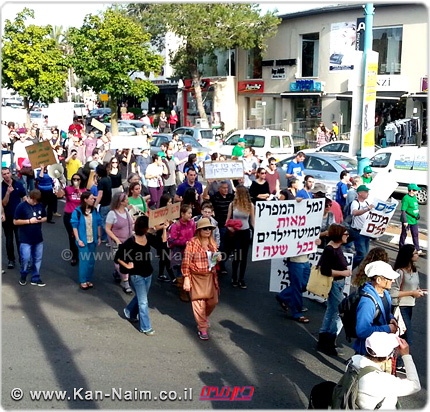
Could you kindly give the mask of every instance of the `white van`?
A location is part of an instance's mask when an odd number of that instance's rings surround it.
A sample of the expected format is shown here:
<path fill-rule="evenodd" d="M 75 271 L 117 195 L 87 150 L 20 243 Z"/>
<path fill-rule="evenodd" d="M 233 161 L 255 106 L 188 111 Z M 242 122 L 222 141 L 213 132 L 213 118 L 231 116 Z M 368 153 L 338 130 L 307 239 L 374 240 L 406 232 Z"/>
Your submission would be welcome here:
<path fill-rule="evenodd" d="M 370 160 L 370 165 L 375 173 L 384 172 L 392 173 L 394 179 L 399 185 L 395 192 L 407 193 L 407 186 L 412 183 L 417 184 L 421 189 L 417 194 L 417 199 L 419 204 L 426 204 L 428 196 L 428 162 L 427 147 L 421 147 L 409 145 L 380 148 Z"/>
<path fill-rule="evenodd" d="M 221 154 L 228 157 L 231 157 L 234 146 L 238 143 L 239 138 L 244 138 L 246 141 L 246 146 L 251 146 L 255 151 L 255 155 L 260 159 L 266 159 L 266 152 L 271 152 L 275 158 L 279 161 L 295 153 L 293 139 L 290 133 L 285 131 L 277 130 L 250 129 L 235 131 L 221 143 L 217 150 Z"/>

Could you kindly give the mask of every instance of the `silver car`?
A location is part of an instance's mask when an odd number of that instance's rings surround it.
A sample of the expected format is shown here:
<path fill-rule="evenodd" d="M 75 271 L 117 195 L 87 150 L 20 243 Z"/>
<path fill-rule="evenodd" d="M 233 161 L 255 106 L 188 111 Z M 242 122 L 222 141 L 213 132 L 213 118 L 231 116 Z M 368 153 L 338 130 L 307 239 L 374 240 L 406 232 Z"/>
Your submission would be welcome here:
<path fill-rule="evenodd" d="M 306 157 L 304 161 L 304 171 L 305 175 L 311 175 L 319 182 L 335 185 L 340 181 L 340 174 L 343 170 L 347 170 L 352 175 L 357 175 L 357 162 L 355 159 L 343 155 L 327 153 L 306 153 Z M 277 169 L 280 176 L 280 184 L 282 189 L 287 188 L 288 186 L 288 179 L 285 177 L 288 165 L 295 157 L 295 155 L 287 158 L 277 163 Z"/>
<path fill-rule="evenodd" d="M 211 150 L 203 146 L 192 137 L 183 135 L 179 139 L 183 141 L 186 147 L 189 143 L 192 147 L 192 153 L 197 154 L 198 161 L 207 160 L 210 156 Z M 151 155 L 156 154 L 161 151 L 161 143 L 167 143 L 172 140 L 172 134 L 164 134 L 158 134 L 153 136 L 153 140 L 150 142 L 151 150 Z"/>

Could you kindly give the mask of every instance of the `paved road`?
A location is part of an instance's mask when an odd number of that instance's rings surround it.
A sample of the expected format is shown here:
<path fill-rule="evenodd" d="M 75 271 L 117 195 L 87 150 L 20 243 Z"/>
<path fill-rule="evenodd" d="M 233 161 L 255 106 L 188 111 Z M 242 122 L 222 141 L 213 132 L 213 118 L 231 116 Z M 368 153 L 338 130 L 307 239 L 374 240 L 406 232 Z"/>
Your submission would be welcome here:
<path fill-rule="evenodd" d="M 419 231 L 423 233 L 427 233 L 428 223 L 427 225 L 428 219 L 427 221 L 428 213 L 428 205 L 420 205 L 419 210 L 420 208 L 420 219 L 418 222 Z M 392 196 L 399 201 L 399 204 L 394 215 L 392 219 L 392 223 L 396 223 L 400 225 L 400 217 L 401 201 L 404 196 L 404 194 L 403 194 L 396 193 Z"/>
<path fill-rule="evenodd" d="M 273 409 L 306 409 L 311 387 L 323 380 L 339 380 L 345 361 L 353 352 L 341 335 L 345 353 L 342 358 L 332 358 L 315 351 L 316 339 L 324 311 L 323 304 L 305 300 L 311 322 L 307 325 L 295 323 L 279 307 L 269 289 L 269 261 L 250 263 L 247 274 L 248 290 L 232 289 L 229 277 L 220 279 L 221 291 L 220 302 L 212 317 L 211 341 L 203 342 L 198 339 L 190 305 L 180 302 L 172 285 L 154 282 L 150 292 L 150 314 L 157 336 L 149 337 L 139 333 L 134 326 L 123 319 L 122 309 L 130 299 L 112 280 L 112 264 L 107 261 L 97 262 L 94 290 L 80 291 L 77 284 L 77 270 L 60 258 L 62 250 L 67 247 L 66 234 L 60 218 L 56 218 L 57 224 L 44 226 L 45 246 L 42 276 L 47 285 L 44 289 L 29 285 L 23 287 L 18 284 L 18 270 L 7 270 L 2 279 L 2 371 L 3 375 L 2 406 L 6 409 L 49 409 L 53 408 L 94 409 Z M 112 387 L 127 390 L 174 390 L 181 394 L 184 388 L 193 388 L 193 401 L 160 402 L 104 400 L 29 401 L 29 390 L 66 390 L 71 397 L 75 388 L 110 393 Z M 404 409 L 423 408 L 427 398 L 427 303 L 425 298 L 418 301 L 414 316 L 415 343 L 412 350 L 423 388 L 420 393 L 401 400 Z M 256 389 L 251 402 L 212 402 L 199 400 L 201 389 L 205 386 L 252 386 Z M 24 400 L 13 401 L 10 395 L 12 388 L 23 388 Z M 424 259 L 420 263 L 422 288 L 427 286 Z M 395 256 L 395 245 L 385 245 L 392 260 Z M 99 250 L 108 250 L 104 245 Z"/>

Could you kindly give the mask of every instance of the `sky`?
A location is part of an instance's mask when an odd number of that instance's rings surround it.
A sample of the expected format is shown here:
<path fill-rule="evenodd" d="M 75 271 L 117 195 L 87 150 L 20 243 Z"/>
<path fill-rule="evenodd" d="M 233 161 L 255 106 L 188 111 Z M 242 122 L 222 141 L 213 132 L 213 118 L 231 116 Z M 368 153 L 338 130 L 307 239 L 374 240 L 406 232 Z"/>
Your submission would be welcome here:
<path fill-rule="evenodd" d="M 35 14 L 35 19 L 30 22 L 37 25 L 45 25 L 50 24 L 53 26 L 63 26 L 63 30 L 69 26 L 80 27 L 84 19 L 87 14 L 97 14 L 98 11 L 106 9 L 112 2 L 85 2 L 73 1 L 75 2 L 59 1 L 41 2 L 17 1 L 11 2 L 0 0 L 1 7 L 0 11 L 1 19 L 1 26 L 3 30 L 5 19 L 13 20 L 18 12 L 20 12 L 24 7 L 28 7 L 34 10 Z M 279 14 L 284 14 L 324 6 L 328 2 L 302 2 L 296 1 L 286 2 L 260 1 L 259 3 L 263 12 L 268 11 L 272 11 L 277 7 Z"/>

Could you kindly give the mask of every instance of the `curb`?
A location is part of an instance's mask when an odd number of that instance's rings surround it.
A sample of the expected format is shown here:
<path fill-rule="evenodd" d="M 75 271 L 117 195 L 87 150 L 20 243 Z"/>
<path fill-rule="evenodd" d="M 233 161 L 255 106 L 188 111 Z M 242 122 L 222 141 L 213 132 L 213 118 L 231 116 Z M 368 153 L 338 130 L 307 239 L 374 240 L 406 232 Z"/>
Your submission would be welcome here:
<path fill-rule="evenodd" d="M 382 236 L 376 239 L 378 241 L 387 243 L 392 244 L 394 244 L 399 245 L 400 235 L 385 232 Z M 428 249 L 428 241 L 426 240 L 419 239 L 420 248 L 426 250 Z M 412 244 L 412 240 L 410 236 L 406 238 L 405 244 Z"/>

